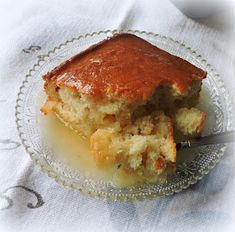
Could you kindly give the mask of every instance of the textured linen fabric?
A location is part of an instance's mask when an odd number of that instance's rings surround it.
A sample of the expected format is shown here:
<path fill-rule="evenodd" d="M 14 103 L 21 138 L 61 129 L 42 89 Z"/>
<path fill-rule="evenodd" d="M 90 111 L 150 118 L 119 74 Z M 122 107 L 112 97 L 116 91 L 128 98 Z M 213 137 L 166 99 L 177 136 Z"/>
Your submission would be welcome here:
<path fill-rule="evenodd" d="M 170 196 L 149 201 L 121 202 L 115 202 L 96 199 L 81 194 L 73 190 L 65 188 L 48 177 L 35 166 L 20 141 L 15 124 L 15 102 L 18 90 L 26 74 L 35 62 L 38 55 L 46 53 L 50 49 L 64 41 L 78 35 L 106 29 L 136 29 L 150 31 L 171 37 L 184 43 L 196 50 L 210 63 L 214 66 L 223 79 L 228 90 L 234 100 L 233 92 L 235 88 L 235 69 L 234 50 L 232 46 L 233 20 L 228 12 L 221 12 L 218 16 L 207 19 L 195 21 L 183 15 L 170 1 L 150 0 L 152 1 L 122 0 L 112 1 L 108 0 L 92 1 L 81 0 L 77 1 L 70 0 L 62 1 L 32 1 L 26 0 L 16 1 L 0 0 L 0 7 L 0 169 L 0 231 L 38 231 L 43 232 L 56 231 L 128 231 L 132 232 L 149 231 L 235 231 L 233 227 L 235 219 L 235 145 L 229 145 L 225 155 L 217 166 L 197 184 L 180 193 Z"/>

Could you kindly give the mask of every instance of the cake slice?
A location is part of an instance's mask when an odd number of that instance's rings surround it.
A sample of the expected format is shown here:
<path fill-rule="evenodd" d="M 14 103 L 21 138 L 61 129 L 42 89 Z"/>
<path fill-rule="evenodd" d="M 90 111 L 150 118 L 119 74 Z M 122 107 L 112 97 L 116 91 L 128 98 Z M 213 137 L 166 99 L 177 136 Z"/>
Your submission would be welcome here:
<path fill-rule="evenodd" d="M 205 114 L 194 108 L 199 100 L 202 81 L 206 76 L 206 72 L 184 60 L 171 54 L 132 34 L 118 34 L 95 45 L 68 60 L 44 76 L 45 83 L 44 88 L 48 97 L 41 111 L 46 114 L 52 111 L 69 126 L 90 139 L 90 149 L 97 166 L 103 168 L 116 167 L 121 168 L 127 172 L 135 173 L 139 175 L 151 176 L 160 174 L 168 167 L 175 167 L 176 155 L 173 128 L 177 128 L 187 135 L 196 136 L 201 133 L 205 118 Z"/>

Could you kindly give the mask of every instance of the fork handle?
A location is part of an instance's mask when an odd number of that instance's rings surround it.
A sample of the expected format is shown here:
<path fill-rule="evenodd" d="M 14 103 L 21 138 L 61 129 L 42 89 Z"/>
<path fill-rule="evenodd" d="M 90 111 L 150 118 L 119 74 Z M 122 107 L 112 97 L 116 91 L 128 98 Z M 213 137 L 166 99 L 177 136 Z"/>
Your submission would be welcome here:
<path fill-rule="evenodd" d="M 176 146 L 177 150 L 196 147 L 207 145 L 225 143 L 230 143 L 235 142 L 235 131 L 227 131 L 229 132 L 224 132 L 217 134 L 213 134 L 208 136 L 200 137 L 194 139 L 181 142 L 176 144 Z"/>

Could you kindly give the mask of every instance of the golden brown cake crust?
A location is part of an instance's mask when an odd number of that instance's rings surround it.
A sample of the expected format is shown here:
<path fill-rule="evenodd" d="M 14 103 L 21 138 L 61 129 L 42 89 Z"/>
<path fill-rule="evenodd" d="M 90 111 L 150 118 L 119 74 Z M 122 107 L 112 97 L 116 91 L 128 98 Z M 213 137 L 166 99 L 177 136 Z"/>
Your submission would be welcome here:
<path fill-rule="evenodd" d="M 106 96 L 110 96 L 114 98 L 120 98 L 128 102 L 143 102 L 149 98 L 160 84 L 167 83 L 174 85 L 179 92 L 185 92 L 191 85 L 194 80 L 201 80 L 206 77 L 206 72 L 198 68 L 186 61 L 178 57 L 172 55 L 156 47 L 144 40 L 132 34 L 118 34 L 91 47 L 79 54 L 73 57 L 44 76 L 44 80 L 46 81 L 45 88 L 47 88 L 47 82 L 52 81 L 58 86 L 63 86 L 75 89 L 82 93 L 92 97 L 94 100 L 101 99 Z"/>

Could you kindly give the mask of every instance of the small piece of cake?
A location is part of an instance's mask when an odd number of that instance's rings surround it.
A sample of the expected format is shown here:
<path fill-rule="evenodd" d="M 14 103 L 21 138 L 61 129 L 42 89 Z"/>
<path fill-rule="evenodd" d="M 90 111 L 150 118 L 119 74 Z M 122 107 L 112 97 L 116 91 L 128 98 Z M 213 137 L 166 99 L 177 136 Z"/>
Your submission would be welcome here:
<path fill-rule="evenodd" d="M 52 112 L 74 129 L 90 139 L 90 149 L 97 166 L 102 168 L 117 167 L 129 172 L 139 175 L 152 176 L 161 174 L 168 167 L 175 167 L 176 157 L 176 146 L 173 131 L 174 127 L 185 135 L 195 136 L 201 133 L 205 118 L 205 114 L 194 108 L 198 102 L 201 88 L 202 80 L 207 76 L 205 72 L 186 61 L 154 46 L 148 42 L 132 34 L 118 34 L 91 47 L 62 64 L 44 76 L 45 83 L 44 87 L 48 97 L 46 103 L 40 110 L 45 114 Z"/>
<path fill-rule="evenodd" d="M 138 118 L 133 124 L 129 125 L 121 131 L 117 132 L 109 129 L 99 129 L 94 133 L 91 136 L 90 142 L 94 160 L 100 167 L 111 166 L 117 164 L 126 169 L 138 170 L 138 173 L 150 172 L 151 173 L 161 173 L 166 167 L 167 163 L 175 163 L 176 157 L 176 150 L 173 135 L 173 127 L 170 118 L 166 116 L 161 112 L 158 112 L 151 115 Z"/>
<path fill-rule="evenodd" d="M 181 108 L 176 112 L 175 117 L 175 126 L 180 133 L 182 133 L 182 135 L 192 137 L 200 135 L 202 132 L 204 127 L 205 117 L 206 119 L 206 114 L 195 108 L 187 109 L 189 108 Z"/>

